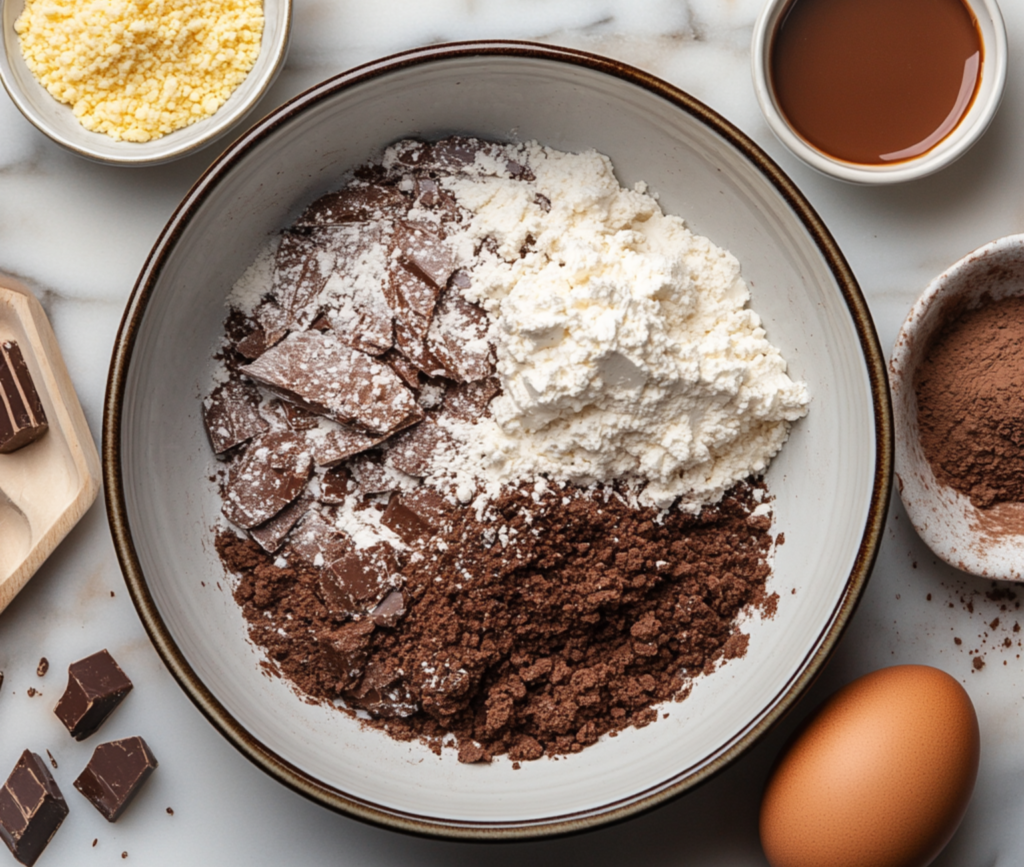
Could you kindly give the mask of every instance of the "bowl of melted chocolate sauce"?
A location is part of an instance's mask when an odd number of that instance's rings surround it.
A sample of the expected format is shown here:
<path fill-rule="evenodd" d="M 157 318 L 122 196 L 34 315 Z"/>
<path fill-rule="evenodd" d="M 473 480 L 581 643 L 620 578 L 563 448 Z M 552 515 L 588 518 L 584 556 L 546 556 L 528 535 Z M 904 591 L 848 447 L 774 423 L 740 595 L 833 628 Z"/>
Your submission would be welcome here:
<path fill-rule="evenodd" d="M 881 184 L 911 180 L 941 170 L 963 155 L 984 133 L 998 108 L 1006 78 L 1007 41 L 1002 16 L 995 0 L 769 0 L 755 26 L 752 55 L 755 90 L 764 115 L 777 137 L 808 165 L 826 174 L 854 183 Z"/>

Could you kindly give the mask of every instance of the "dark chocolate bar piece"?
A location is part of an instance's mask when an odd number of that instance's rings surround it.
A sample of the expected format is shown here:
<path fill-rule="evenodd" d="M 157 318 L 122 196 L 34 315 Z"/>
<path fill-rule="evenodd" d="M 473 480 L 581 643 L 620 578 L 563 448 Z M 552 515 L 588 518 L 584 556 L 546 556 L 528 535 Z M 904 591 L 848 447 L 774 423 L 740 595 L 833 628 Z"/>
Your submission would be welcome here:
<path fill-rule="evenodd" d="M 83 740 L 95 732 L 118 706 L 132 688 L 132 683 L 106 649 L 69 665 L 69 679 L 68 686 L 55 707 L 54 712 L 76 740 Z"/>
<path fill-rule="evenodd" d="M 0 453 L 10 453 L 30 444 L 45 434 L 48 429 L 48 423 L 42 403 L 18 344 L 13 341 L 0 343 Z"/>
<path fill-rule="evenodd" d="M 322 571 L 317 585 L 320 597 L 332 614 L 342 617 L 365 612 L 376 607 L 385 595 L 401 580 L 398 574 L 398 565 L 392 547 L 385 542 L 347 554 L 336 560 Z"/>
<path fill-rule="evenodd" d="M 344 424 L 354 422 L 371 433 L 388 434 L 418 421 L 423 415 L 412 394 L 393 370 L 370 356 L 343 344 L 330 334 L 309 331 L 292 334 L 240 371 L 281 397 Z"/>
<path fill-rule="evenodd" d="M 270 427 L 260 415 L 258 409 L 260 396 L 257 389 L 239 382 L 229 382 L 217 387 L 203 405 L 203 419 L 215 454 L 220 454 L 260 434 Z"/>
<path fill-rule="evenodd" d="M 278 550 L 293 527 L 302 519 L 311 506 L 312 497 L 301 496 L 264 524 L 250 530 L 250 535 L 267 553 L 272 554 Z"/>
<path fill-rule="evenodd" d="M 25 749 L 0 792 L 0 835 L 18 862 L 31 867 L 48 844 L 68 814 L 68 807 L 44 760 L 33 752 Z"/>
<path fill-rule="evenodd" d="M 284 430 L 265 434 L 252 442 L 245 453 L 230 466 L 222 510 L 227 518 L 239 526 L 248 529 L 261 525 L 273 518 L 301 494 L 312 470 L 312 456 L 306 446 L 305 434 Z"/>
<path fill-rule="evenodd" d="M 158 765 L 157 760 L 142 737 L 131 737 L 98 745 L 87 766 L 74 782 L 75 788 L 92 803 L 101 814 L 111 823 L 117 820 Z"/>
<path fill-rule="evenodd" d="M 416 425 L 401 432 L 389 441 L 385 451 L 387 463 L 406 474 L 422 478 L 430 468 L 437 453 L 443 453 L 452 447 L 452 438 L 444 428 L 428 417 Z"/>

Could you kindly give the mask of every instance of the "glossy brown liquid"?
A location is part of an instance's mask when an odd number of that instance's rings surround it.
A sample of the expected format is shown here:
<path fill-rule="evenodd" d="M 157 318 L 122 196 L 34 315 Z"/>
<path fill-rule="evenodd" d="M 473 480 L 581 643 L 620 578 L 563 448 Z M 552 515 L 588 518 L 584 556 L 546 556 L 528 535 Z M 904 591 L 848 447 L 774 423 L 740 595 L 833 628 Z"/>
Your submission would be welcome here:
<path fill-rule="evenodd" d="M 839 159 L 862 164 L 882 164 L 909 159 L 931 149 L 953 130 L 970 107 L 980 79 L 983 45 L 973 16 L 961 0 L 794 0 L 783 16 L 774 37 L 770 58 L 772 85 L 779 108 L 796 132 L 819 150 Z"/>

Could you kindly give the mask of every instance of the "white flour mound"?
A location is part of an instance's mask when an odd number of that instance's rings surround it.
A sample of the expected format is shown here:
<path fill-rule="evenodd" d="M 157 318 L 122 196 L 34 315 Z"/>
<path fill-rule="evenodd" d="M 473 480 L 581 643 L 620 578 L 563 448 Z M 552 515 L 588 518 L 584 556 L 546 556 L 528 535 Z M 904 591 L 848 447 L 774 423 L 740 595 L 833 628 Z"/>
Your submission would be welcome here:
<path fill-rule="evenodd" d="M 535 183 L 512 179 L 502 163 L 479 156 L 475 167 L 442 182 L 473 216 L 465 232 L 455 238 L 465 262 L 476 261 L 469 296 L 490 313 L 503 393 L 492 402 L 493 417 L 471 425 L 451 425 L 462 447 L 437 462 L 437 480 L 444 476 L 467 495 L 482 482 L 490 495 L 502 485 L 538 477 L 584 484 L 621 479 L 640 491 L 639 502 L 664 508 L 676 500 L 692 511 L 717 500 L 735 482 L 763 472 L 788 437 L 789 423 L 807 414 L 807 385 L 791 380 L 780 352 L 768 342 L 758 316 L 746 306 L 750 297 L 735 256 L 689 231 L 679 217 L 665 215 L 642 183 L 630 191 L 619 186 L 608 158 L 593 151 L 570 155 L 531 143 L 512 150 L 515 159 L 533 170 Z M 473 249 L 487 238 L 491 241 L 474 258 Z"/>

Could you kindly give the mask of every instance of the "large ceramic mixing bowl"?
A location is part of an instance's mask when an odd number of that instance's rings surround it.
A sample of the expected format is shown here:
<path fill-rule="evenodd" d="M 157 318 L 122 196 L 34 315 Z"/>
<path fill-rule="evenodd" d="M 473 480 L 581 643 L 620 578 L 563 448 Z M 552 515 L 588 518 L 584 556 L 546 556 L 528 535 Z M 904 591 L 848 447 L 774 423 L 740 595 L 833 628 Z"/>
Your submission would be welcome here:
<path fill-rule="evenodd" d="M 156 647 L 184 690 L 233 745 L 279 781 L 328 807 L 399 830 L 461 838 L 509 839 L 580 830 L 632 815 L 691 789 L 742 755 L 794 704 L 824 663 L 847 623 L 867 580 L 881 537 L 891 480 L 892 432 L 884 363 L 865 301 L 833 238 L 792 182 L 742 133 L 690 96 L 646 73 L 591 54 L 521 43 L 463 43 L 412 51 L 354 69 L 310 89 L 262 120 L 224 152 L 181 203 L 158 240 L 138 280 L 124 317 L 113 356 L 105 413 L 104 458 L 109 515 L 120 561 L 138 611 Z M 342 183 L 347 173 L 402 137 L 440 138 L 454 132 L 501 140 L 536 140 L 566 151 L 594 148 L 610 157 L 624 186 L 646 180 L 665 208 L 738 257 L 770 339 L 789 361 L 791 374 L 808 382 L 812 405 L 767 473 L 779 532 L 785 532 L 769 587 L 781 597 L 774 618 L 749 617 L 749 652 L 696 681 L 691 695 L 651 726 L 625 731 L 564 760 L 470 766 L 415 743 L 398 743 L 331 708 L 303 703 L 286 682 L 263 673 L 211 541 L 221 502 L 209 477 L 214 462 L 201 420 L 200 399 L 210 380 L 229 290 L 273 233 L 290 224 L 307 202 Z"/>

